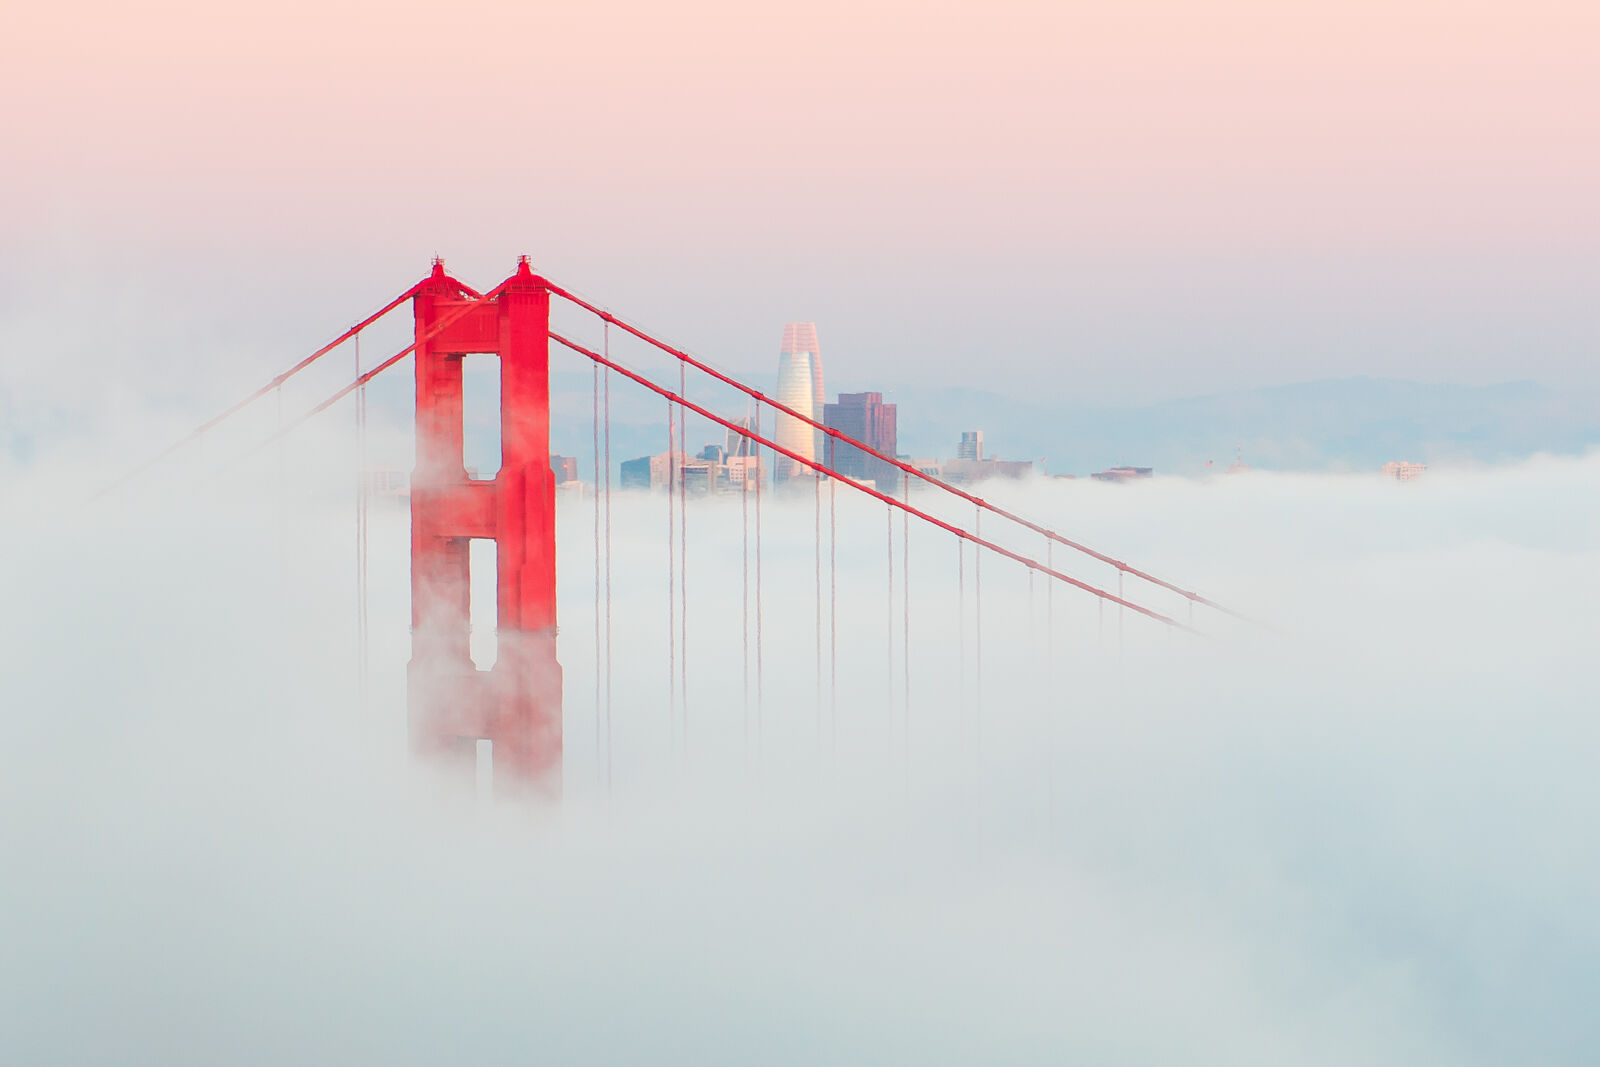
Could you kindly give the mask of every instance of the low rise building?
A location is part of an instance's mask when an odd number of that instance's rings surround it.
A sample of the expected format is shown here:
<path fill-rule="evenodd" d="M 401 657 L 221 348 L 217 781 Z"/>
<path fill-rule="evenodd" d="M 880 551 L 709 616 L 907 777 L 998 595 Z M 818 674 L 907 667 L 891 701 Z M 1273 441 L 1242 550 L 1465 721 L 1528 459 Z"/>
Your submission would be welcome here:
<path fill-rule="evenodd" d="M 720 445 L 710 445 L 697 456 L 691 456 L 684 452 L 667 452 L 626 461 L 621 464 L 620 485 L 622 489 L 646 489 L 650 490 L 681 487 L 690 492 L 699 493 L 739 492 L 756 489 L 763 467 L 760 456 L 728 456 Z"/>
<path fill-rule="evenodd" d="M 551 467 L 558 485 L 566 482 L 579 480 L 578 461 L 576 457 L 551 454 Z"/>
<path fill-rule="evenodd" d="M 1428 469 L 1427 464 L 1405 461 L 1390 461 L 1381 468 L 1382 473 L 1386 476 L 1399 481 L 1407 481 L 1416 479 L 1422 476 Z"/>
<path fill-rule="evenodd" d="M 1149 478 L 1153 476 L 1153 468 L 1125 465 L 1121 465 L 1091 474 L 1092 479 L 1101 481 L 1119 483 Z"/>
<path fill-rule="evenodd" d="M 959 458 L 943 461 L 940 465 L 942 479 L 953 484 L 972 484 L 995 478 L 1021 479 L 1032 473 L 1036 467 L 1034 461 L 1007 461 L 989 458 L 972 459 Z"/>

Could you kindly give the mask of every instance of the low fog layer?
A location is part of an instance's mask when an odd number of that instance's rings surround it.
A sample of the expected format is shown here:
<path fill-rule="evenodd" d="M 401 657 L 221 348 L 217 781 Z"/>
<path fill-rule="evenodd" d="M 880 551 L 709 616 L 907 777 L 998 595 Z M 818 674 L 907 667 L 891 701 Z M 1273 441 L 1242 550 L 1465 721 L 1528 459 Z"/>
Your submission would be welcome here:
<path fill-rule="evenodd" d="M 405 509 L 373 505 L 372 694 L 366 710 L 356 698 L 352 493 L 304 449 L 218 479 L 151 478 L 85 508 L 71 470 L 7 472 L 0 666 L 2 716 L 0 1038 L 14 1063 L 999 1063 L 1460 1064 L 1585 1062 L 1600 1052 L 1590 993 L 1600 979 L 1593 901 L 1599 892 L 1593 603 L 1600 594 L 1600 455 L 1430 475 L 1409 485 L 1371 475 L 1234 477 L 1125 486 L 1042 482 L 1008 488 L 1005 503 L 1271 624 L 1253 628 L 1199 609 L 1200 640 L 1097 605 L 991 557 L 982 564 L 983 663 L 976 656 L 977 569 L 947 535 L 911 531 L 909 610 L 902 585 L 904 534 L 881 507 L 839 494 L 837 699 L 817 670 L 815 501 L 809 494 L 764 505 L 762 694 L 744 688 L 739 502 L 690 502 L 688 704 L 675 726 L 667 696 L 665 500 L 639 495 L 614 500 L 611 787 L 596 722 L 592 502 L 562 503 L 560 575 L 567 745 L 566 800 L 556 811 L 505 805 L 407 764 L 403 706 L 408 637 Z M 1187 621 L 1183 602 L 1128 583 L 1129 594 Z M 1071 573 L 1115 589 L 1114 573 L 1055 553 Z"/>

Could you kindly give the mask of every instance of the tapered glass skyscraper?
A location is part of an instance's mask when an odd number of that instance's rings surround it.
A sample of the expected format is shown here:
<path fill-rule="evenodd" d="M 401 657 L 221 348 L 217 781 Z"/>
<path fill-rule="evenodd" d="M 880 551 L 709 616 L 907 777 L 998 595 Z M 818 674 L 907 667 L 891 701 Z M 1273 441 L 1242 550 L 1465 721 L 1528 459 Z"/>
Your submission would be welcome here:
<path fill-rule="evenodd" d="M 778 402 L 820 423 L 824 408 L 824 386 L 823 371 L 814 322 L 785 324 L 780 353 L 776 398 Z M 792 416 L 778 414 L 776 420 L 774 441 L 790 451 L 813 461 L 820 461 L 823 434 Z M 780 456 L 775 465 L 775 476 L 779 481 L 812 472 L 809 468 Z"/>

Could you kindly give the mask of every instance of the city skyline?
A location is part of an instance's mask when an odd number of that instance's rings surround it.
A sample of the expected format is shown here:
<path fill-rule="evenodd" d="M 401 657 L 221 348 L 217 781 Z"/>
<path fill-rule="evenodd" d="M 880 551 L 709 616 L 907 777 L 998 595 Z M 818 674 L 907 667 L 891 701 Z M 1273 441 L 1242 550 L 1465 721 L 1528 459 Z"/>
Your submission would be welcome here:
<path fill-rule="evenodd" d="M 1001 428 L 999 455 L 1011 462 L 1044 461 L 1037 470 L 1083 477 L 1121 466 L 1152 466 L 1164 476 L 1206 477 L 1236 464 L 1267 471 L 1362 470 L 1376 472 L 1388 462 L 1427 462 L 1457 466 L 1509 461 L 1542 451 L 1577 455 L 1600 437 L 1600 395 L 1570 397 L 1524 384 L 1485 389 L 1431 387 L 1409 382 L 1353 379 L 1288 388 L 1195 398 L 1145 409 L 1066 409 L 986 392 L 900 386 L 881 395 L 902 413 L 895 451 L 934 473 L 958 474 L 966 425 Z M 659 455 L 665 423 L 640 425 L 629 431 L 629 442 L 642 440 Z M 743 440 L 734 430 L 716 431 L 725 448 L 735 453 Z M 575 445 L 589 440 L 586 421 L 567 430 Z M 754 418 L 727 409 L 721 413 L 736 424 L 753 425 Z M 984 430 L 984 455 L 989 455 L 989 434 Z"/>

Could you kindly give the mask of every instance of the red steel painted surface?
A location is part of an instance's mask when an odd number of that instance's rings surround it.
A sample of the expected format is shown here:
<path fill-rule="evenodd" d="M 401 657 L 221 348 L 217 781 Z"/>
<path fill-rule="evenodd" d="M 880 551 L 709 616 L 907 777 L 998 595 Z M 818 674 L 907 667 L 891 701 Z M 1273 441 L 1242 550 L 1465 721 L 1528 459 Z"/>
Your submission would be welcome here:
<path fill-rule="evenodd" d="M 512 277 L 483 298 L 446 274 L 441 263 L 415 291 L 416 464 L 412 482 L 412 657 L 408 667 L 408 719 L 413 752 L 426 759 L 472 763 L 478 739 L 491 740 L 496 791 L 527 789 L 558 796 L 561 786 L 562 730 L 562 675 L 556 657 L 555 524 L 554 480 L 549 458 L 549 286 L 544 279 L 532 274 L 524 257 Z M 500 361 L 502 462 L 493 480 L 469 480 L 464 467 L 462 356 L 482 353 L 497 355 Z M 469 540 L 491 538 L 496 544 L 498 654 L 490 671 L 477 670 L 469 653 Z"/>

